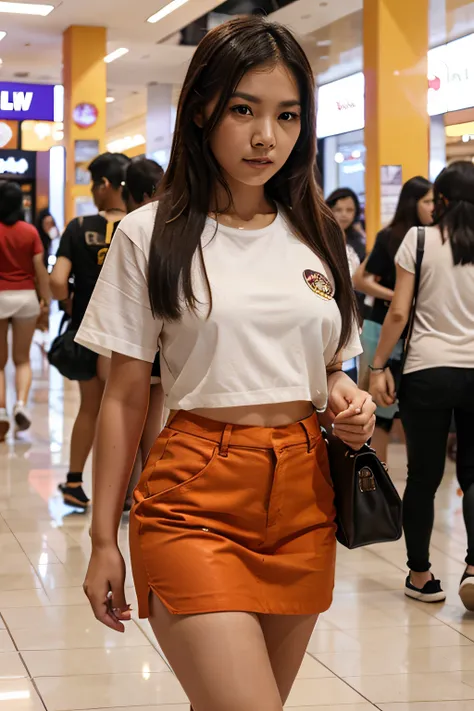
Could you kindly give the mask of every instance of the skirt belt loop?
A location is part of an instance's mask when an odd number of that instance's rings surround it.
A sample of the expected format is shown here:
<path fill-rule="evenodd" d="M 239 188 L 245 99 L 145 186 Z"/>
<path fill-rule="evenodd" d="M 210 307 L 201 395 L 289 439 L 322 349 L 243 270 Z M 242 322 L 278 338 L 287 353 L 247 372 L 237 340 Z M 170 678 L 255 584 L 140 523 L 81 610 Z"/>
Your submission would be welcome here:
<path fill-rule="evenodd" d="M 228 451 L 230 443 L 232 431 L 233 427 L 232 424 L 227 424 L 224 429 L 222 435 L 219 450 L 219 455 L 223 457 L 228 457 Z"/>

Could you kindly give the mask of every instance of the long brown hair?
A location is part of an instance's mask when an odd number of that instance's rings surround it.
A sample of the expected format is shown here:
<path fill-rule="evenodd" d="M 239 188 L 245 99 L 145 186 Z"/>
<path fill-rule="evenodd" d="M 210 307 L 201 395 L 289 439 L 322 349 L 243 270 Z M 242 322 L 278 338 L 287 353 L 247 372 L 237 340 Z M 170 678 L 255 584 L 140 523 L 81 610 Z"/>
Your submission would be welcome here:
<path fill-rule="evenodd" d="M 289 30 L 262 17 L 254 16 L 233 19 L 211 30 L 199 44 L 191 61 L 180 97 L 169 166 L 159 189 L 159 204 L 151 243 L 149 265 L 149 293 L 153 314 L 167 320 L 180 320 L 183 307 L 195 309 L 197 304 L 192 281 L 192 263 L 197 250 L 205 273 L 201 242 L 201 237 L 217 182 L 224 186 L 231 202 L 231 195 L 209 146 L 209 138 L 221 119 L 232 95 L 245 73 L 264 64 L 283 62 L 292 72 L 298 82 L 301 98 L 301 131 L 297 142 L 285 165 L 264 187 L 268 199 L 280 205 L 298 237 L 329 266 L 335 280 L 336 298 L 342 317 L 342 329 L 338 350 L 348 342 L 356 314 L 356 307 L 342 232 L 322 196 L 315 179 L 316 149 L 316 132 L 314 78 L 306 55 Z M 196 116 L 204 116 L 204 108 L 217 96 L 217 103 L 212 113 L 201 128 L 195 123 Z M 211 306 L 212 295 L 207 281 Z"/>

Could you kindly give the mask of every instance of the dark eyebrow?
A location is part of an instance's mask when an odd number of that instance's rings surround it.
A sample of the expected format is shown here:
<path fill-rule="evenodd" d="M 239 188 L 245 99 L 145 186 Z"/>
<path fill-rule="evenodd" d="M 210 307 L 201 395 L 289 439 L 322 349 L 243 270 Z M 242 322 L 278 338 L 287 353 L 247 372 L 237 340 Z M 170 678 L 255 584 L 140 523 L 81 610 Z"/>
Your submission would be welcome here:
<path fill-rule="evenodd" d="M 259 98 L 249 94 L 242 92 L 235 92 L 231 98 L 240 98 L 247 101 L 257 104 L 261 104 L 263 102 Z M 284 108 L 296 106 L 300 106 L 301 105 L 300 101 L 296 100 L 289 100 L 280 102 L 279 105 L 280 107 Z"/>

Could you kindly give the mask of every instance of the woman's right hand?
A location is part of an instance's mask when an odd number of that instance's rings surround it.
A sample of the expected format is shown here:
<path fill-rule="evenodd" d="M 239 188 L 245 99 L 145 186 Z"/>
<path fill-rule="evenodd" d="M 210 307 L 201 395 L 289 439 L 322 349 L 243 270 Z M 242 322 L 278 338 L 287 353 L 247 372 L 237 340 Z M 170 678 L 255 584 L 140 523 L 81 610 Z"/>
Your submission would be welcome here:
<path fill-rule="evenodd" d="M 96 619 L 112 629 L 123 633 L 125 629 L 123 622 L 131 619 L 130 607 L 125 601 L 125 579 L 126 569 L 124 560 L 117 545 L 113 543 L 105 546 L 93 546 L 92 552 L 83 588 L 86 595 L 92 607 Z"/>

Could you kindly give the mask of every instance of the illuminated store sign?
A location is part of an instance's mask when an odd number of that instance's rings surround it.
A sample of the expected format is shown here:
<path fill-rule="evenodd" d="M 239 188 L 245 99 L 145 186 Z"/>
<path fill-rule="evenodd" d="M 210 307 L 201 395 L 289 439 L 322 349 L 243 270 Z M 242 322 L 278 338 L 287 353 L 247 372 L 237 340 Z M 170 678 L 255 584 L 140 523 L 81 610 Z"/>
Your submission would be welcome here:
<path fill-rule="evenodd" d="M 433 116 L 474 106 L 474 33 L 462 38 L 428 51 L 428 115 Z M 319 87 L 318 95 L 317 135 L 319 138 L 346 133 L 362 129 L 365 125 L 364 106 L 365 82 L 362 72 Z"/>
<path fill-rule="evenodd" d="M 364 94 L 365 88 L 365 75 L 361 72 L 340 80 L 321 86 L 318 92 L 317 134 L 319 138 L 355 131 L 364 128 L 365 120 Z"/>
<path fill-rule="evenodd" d="M 27 119 L 49 121 L 54 121 L 54 86 L 49 85 L 0 82 L 0 119 L 18 120 L 21 121 Z"/>
<path fill-rule="evenodd" d="M 36 156 L 34 152 L 15 150 L 10 151 L 6 150 L 0 150 L 0 175 L 27 179 L 35 177 L 35 166 Z"/>
<path fill-rule="evenodd" d="M 432 50 L 428 53 L 428 79 L 429 83 L 428 98 L 428 111 L 430 116 L 437 115 L 470 107 L 474 105 L 474 33 Z"/>

